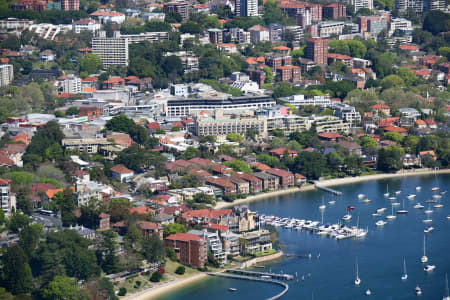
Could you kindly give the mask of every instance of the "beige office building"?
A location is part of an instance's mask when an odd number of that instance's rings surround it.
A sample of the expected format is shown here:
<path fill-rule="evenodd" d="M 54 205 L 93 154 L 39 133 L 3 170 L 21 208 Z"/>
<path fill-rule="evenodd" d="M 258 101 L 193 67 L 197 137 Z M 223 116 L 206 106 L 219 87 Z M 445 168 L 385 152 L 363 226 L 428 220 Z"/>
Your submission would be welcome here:
<path fill-rule="evenodd" d="M 129 42 L 127 37 L 121 37 L 107 38 L 104 32 L 100 32 L 98 37 L 93 38 L 92 42 L 93 52 L 94 53 L 100 56 L 101 59 L 105 68 L 114 65 L 128 66 L 129 56 L 128 46 Z"/>

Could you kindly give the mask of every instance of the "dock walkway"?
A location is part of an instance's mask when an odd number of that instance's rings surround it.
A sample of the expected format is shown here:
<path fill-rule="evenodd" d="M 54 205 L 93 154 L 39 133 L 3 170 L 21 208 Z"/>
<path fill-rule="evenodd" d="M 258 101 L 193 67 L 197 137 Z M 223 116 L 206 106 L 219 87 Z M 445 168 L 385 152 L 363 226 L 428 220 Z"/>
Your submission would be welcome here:
<path fill-rule="evenodd" d="M 288 284 L 282 281 L 268 278 L 264 278 L 253 276 L 249 276 L 233 274 L 235 272 L 227 272 L 225 273 L 207 273 L 208 275 L 222 277 L 237 279 L 264 282 L 275 284 L 282 286 L 284 288 L 283 291 L 272 297 L 267 298 L 267 300 L 274 300 L 278 299 L 288 292 L 289 288 Z M 273 274 L 274 275 L 284 275 L 282 274 Z M 229 271 L 235 271 L 233 270 L 226 270 Z M 243 271 L 246 272 L 250 272 L 252 271 Z M 254 273 L 260 273 L 258 272 L 252 272 Z M 268 274 L 272 274 L 272 273 L 266 273 Z M 263 275 L 266 276 L 268 275 Z"/>
<path fill-rule="evenodd" d="M 329 192 L 336 195 L 341 196 L 342 194 L 342 192 L 334 190 L 330 188 L 322 186 L 316 183 L 315 186 L 316 188 L 324 191 Z"/>

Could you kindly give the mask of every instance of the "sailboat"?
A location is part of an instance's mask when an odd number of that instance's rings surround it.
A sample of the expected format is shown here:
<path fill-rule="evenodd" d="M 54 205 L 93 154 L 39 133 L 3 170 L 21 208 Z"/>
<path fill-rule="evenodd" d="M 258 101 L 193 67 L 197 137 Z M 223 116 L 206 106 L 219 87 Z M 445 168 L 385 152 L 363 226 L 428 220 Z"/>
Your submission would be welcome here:
<path fill-rule="evenodd" d="M 327 202 L 331 205 L 332 205 L 336 203 L 337 202 L 333 199 Z"/>
<path fill-rule="evenodd" d="M 403 273 L 401 277 L 402 280 L 406 280 L 408 277 L 406 269 L 406 262 L 404 258 L 403 269 Z"/>
<path fill-rule="evenodd" d="M 436 192 L 440 190 L 438 189 L 440 189 L 438 185 L 437 184 L 436 186 L 431 189 L 431 190 Z M 437 181 L 437 176 L 435 172 L 436 185 L 438 182 Z"/>
<path fill-rule="evenodd" d="M 429 214 L 433 213 L 433 211 L 430 206 L 430 203 L 428 206 L 428 209 L 424 211 L 425 214 Z"/>
<path fill-rule="evenodd" d="M 446 282 L 445 291 L 446 295 L 443 298 L 443 300 L 450 300 L 450 296 L 448 282 L 448 276 L 446 272 Z"/>
<path fill-rule="evenodd" d="M 366 196 L 363 194 L 358 194 L 358 198 L 361 199 L 362 199 Z"/>
<path fill-rule="evenodd" d="M 424 234 L 424 239 L 423 252 L 423 256 L 421 258 L 421 262 L 424 263 L 428 262 L 428 257 L 426 255 L 426 237 Z"/>
<path fill-rule="evenodd" d="M 410 200 L 411 200 L 415 198 L 417 196 L 415 194 L 411 194 L 406 197 Z"/>
<path fill-rule="evenodd" d="M 387 219 L 395 219 L 396 217 L 394 214 L 393 206 L 390 207 L 392 207 L 392 211 L 391 215 L 387 215 L 386 218 Z"/>
<path fill-rule="evenodd" d="M 361 282 L 361 281 L 359 277 L 358 262 L 357 258 L 356 261 L 356 277 L 355 282 L 354 280 L 355 285 L 359 286 Z"/>
<path fill-rule="evenodd" d="M 405 209 L 404 204 L 404 199 L 403 202 L 403 208 L 400 210 L 396 211 L 397 214 L 407 214 L 408 212 L 409 211 Z"/>
<path fill-rule="evenodd" d="M 416 189 L 418 191 L 420 191 L 421 190 L 421 186 L 417 186 Z"/>
<path fill-rule="evenodd" d="M 320 207 L 318 208 L 322 210 L 326 208 L 326 205 L 324 203 L 324 199 L 322 196 L 322 205 L 318 206 Z"/>
<path fill-rule="evenodd" d="M 384 197 L 388 197 L 389 195 L 389 187 L 387 184 L 386 194 L 385 192 Z"/>
<path fill-rule="evenodd" d="M 414 204 L 414 208 L 418 209 L 422 209 L 425 207 L 419 203 L 418 202 L 415 206 Z"/>

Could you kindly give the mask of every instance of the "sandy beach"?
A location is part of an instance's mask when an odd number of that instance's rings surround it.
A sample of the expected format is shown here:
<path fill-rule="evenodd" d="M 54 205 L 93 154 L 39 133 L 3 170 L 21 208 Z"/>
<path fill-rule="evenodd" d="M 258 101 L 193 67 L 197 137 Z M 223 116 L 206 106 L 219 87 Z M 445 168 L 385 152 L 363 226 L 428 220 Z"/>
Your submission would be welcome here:
<path fill-rule="evenodd" d="M 184 278 L 178 278 L 172 281 L 160 284 L 152 288 L 144 290 L 140 292 L 134 293 L 120 299 L 127 300 L 146 300 L 153 299 L 166 293 L 171 292 L 177 289 L 181 288 L 199 280 L 207 278 L 209 276 L 205 273 L 200 273 Z"/>
<path fill-rule="evenodd" d="M 349 177 L 325 180 L 319 181 L 315 181 L 315 184 L 318 184 L 322 186 L 334 186 L 339 185 L 356 183 L 366 181 L 383 179 L 396 178 L 408 176 L 430 175 L 435 174 L 446 174 L 450 173 L 450 169 L 435 170 L 425 169 L 417 169 L 410 171 L 401 171 L 397 173 L 387 173 L 370 175 L 355 177 Z M 303 186 L 300 188 L 296 187 L 264 193 L 252 196 L 247 197 L 243 199 L 238 199 L 233 202 L 218 202 L 215 207 L 215 209 L 219 209 L 232 207 L 236 205 L 244 204 L 255 201 L 263 199 L 270 197 L 274 197 L 292 193 L 312 190 L 316 188 L 314 184 Z"/>

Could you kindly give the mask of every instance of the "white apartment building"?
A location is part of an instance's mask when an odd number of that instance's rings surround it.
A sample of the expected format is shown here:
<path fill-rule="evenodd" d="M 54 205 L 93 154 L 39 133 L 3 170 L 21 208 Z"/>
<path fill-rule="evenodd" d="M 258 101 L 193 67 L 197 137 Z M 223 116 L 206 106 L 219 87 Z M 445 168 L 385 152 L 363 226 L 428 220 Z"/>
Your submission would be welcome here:
<path fill-rule="evenodd" d="M 356 12 L 360 9 L 365 8 L 372 9 L 374 8 L 373 4 L 373 0 L 347 0 L 342 2 L 350 4 L 354 6 L 354 11 Z"/>
<path fill-rule="evenodd" d="M 148 32 L 137 34 L 132 34 L 124 35 L 120 34 L 120 31 L 118 31 L 114 33 L 114 37 L 117 38 L 127 38 L 129 44 L 142 42 L 145 41 L 156 42 L 160 42 L 167 41 L 169 38 L 169 33 L 167 32 Z"/>
<path fill-rule="evenodd" d="M 267 117 L 240 116 L 236 115 L 224 115 L 222 110 L 215 110 L 214 116 L 200 115 L 195 118 L 195 132 L 197 136 L 205 136 L 209 135 L 224 136 L 230 133 L 237 133 L 243 135 L 251 128 L 257 129 L 260 135 L 267 136 Z"/>
<path fill-rule="evenodd" d="M 258 16 L 258 0 L 235 0 L 235 13 L 237 16 L 246 17 Z"/>
<path fill-rule="evenodd" d="M 293 26 L 284 26 L 283 33 L 283 37 L 285 38 L 288 34 L 292 34 L 294 43 L 295 42 L 300 42 L 304 37 L 304 32 L 301 26 L 297 26 L 291 25 Z"/>
<path fill-rule="evenodd" d="M 193 114 L 197 114 L 203 111 L 208 111 L 212 112 L 217 109 L 221 109 L 228 113 L 240 113 L 247 112 L 266 107 L 272 107 L 277 104 L 273 98 L 265 96 L 243 96 L 241 97 L 215 98 L 201 99 L 192 99 L 188 98 L 184 99 L 170 99 L 163 103 L 164 111 L 168 117 L 176 117 L 187 116 Z"/>
<path fill-rule="evenodd" d="M 93 53 L 99 55 L 102 61 L 105 68 L 106 68 L 112 65 L 119 65 L 128 66 L 129 58 L 128 43 L 128 38 L 118 37 L 120 38 L 107 38 L 105 32 L 100 31 L 99 36 L 92 39 L 92 43 Z"/>
<path fill-rule="evenodd" d="M 282 129 L 285 134 L 289 134 L 297 131 L 301 132 L 309 130 L 311 128 L 311 124 L 308 122 L 308 118 L 299 116 L 300 115 L 291 114 L 293 115 L 285 115 L 269 116 L 267 119 L 267 130 L 270 131 L 276 129 Z"/>
<path fill-rule="evenodd" d="M 359 112 L 354 107 L 344 103 L 334 103 L 330 105 L 330 108 L 333 109 L 335 116 L 340 118 L 345 121 L 352 124 L 356 124 L 360 122 L 361 120 L 361 116 Z"/>
<path fill-rule="evenodd" d="M 301 106 L 311 105 L 314 106 L 327 106 L 331 104 L 331 101 L 329 95 L 321 96 L 314 96 L 311 98 L 307 98 L 306 99 L 304 95 L 292 95 L 294 96 L 280 98 L 280 101 L 281 100 L 298 108 Z"/>
<path fill-rule="evenodd" d="M 330 132 L 344 133 L 348 133 L 350 130 L 350 123 L 344 122 L 341 118 L 334 116 L 315 116 L 309 119 L 309 123 L 314 123 L 316 130 L 317 133 Z"/>
<path fill-rule="evenodd" d="M 412 22 L 406 19 L 402 18 L 392 18 L 390 22 L 389 36 L 390 35 L 391 35 L 397 30 L 408 31 L 413 31 Z"/>
<path fill-rule="evenodd" d="M 6 179 L 0 179 L 0 190 L 1 208 L 3 211 L 6 217 L 10 217 L 12 213 L 13 207 L 15 210 L 16 204 L 16 202 L 15 195 L 12 195 L 10 189 L 10 180 Z"/>
<path fill-rule="evenodd" d="M 58 83 L 59 87 L 63 93 L 67 93 L 76 94 L 81 93 L 81 79 L 73 74 L 69 74 L 61 78 L 61 80 L 58 80 Z"/>
<path fill-rule="evenodd" d="M 270 30 L 260 25 L 255 25 L 251 27 L 247 30 L 250 32 L 250 39 L 251 43 L 255 43 L 254 44 L 265 41 L 270 41 Z"/>
<path fill-rule="evenodd" d="M 72 23 L 72 29 L 75 33 L 79 33 L 82 31 L 86 31 L 84 30 L 90 31 L 94 33 L 100 30 L 101 29 L 101 25 L 99 21 L 92 19 L 81 19 Z"/>
<path fill-rule="evenodd" d="M 23 29 L 27 28 L 34 23 L 32 22 L 34 21 L 23 19 L 25 20 L 14 18 L 8 18 L 4 20 L 0 20 L 0 30 L 15 30 L 23 28 Z"/>
<path fill-rule="evenodd" d="M 319 37 L 324 38 L 330 37 L 330 36 L 334 35 L 338 35 L 342 34 L 344 27 L 344 22 L 332 21 L 323 21 L 325 22 L 320 22 L 318 25 L 318 31 Z"/>
<path fill-rule="evenodd" d="M 41 24 L 34 24 L 28 27 L 28 30 L 37 34 L 42 38 L 52 40 L 54 40 L 57 35 L 63 33 L 65 33 L 72 30 L 72 25 L 56 25 L 44 23 L 39 23 Z"/>
<path fill-rule="evenodd" d="M 223 251 L 222 243 L 219 236 L 218 232 L 209 232 L 205 229 L 201 230 L 191 230 L 187 233 L 194 234 L 203 238 L 207 241 L 208 246 L 208 250 L 212 252 L 215 258 L 219 263 L 223 265 L 227 260 L 226 254 L 224 250 Z"/>
<path fill-rule="evenodd" d="M 13 82 L 14 76 L 13 65 L 9 64 L 2 64 L 4 65 L 0 65 L 0 87 L 4 87 L 7 86 Z"/>

